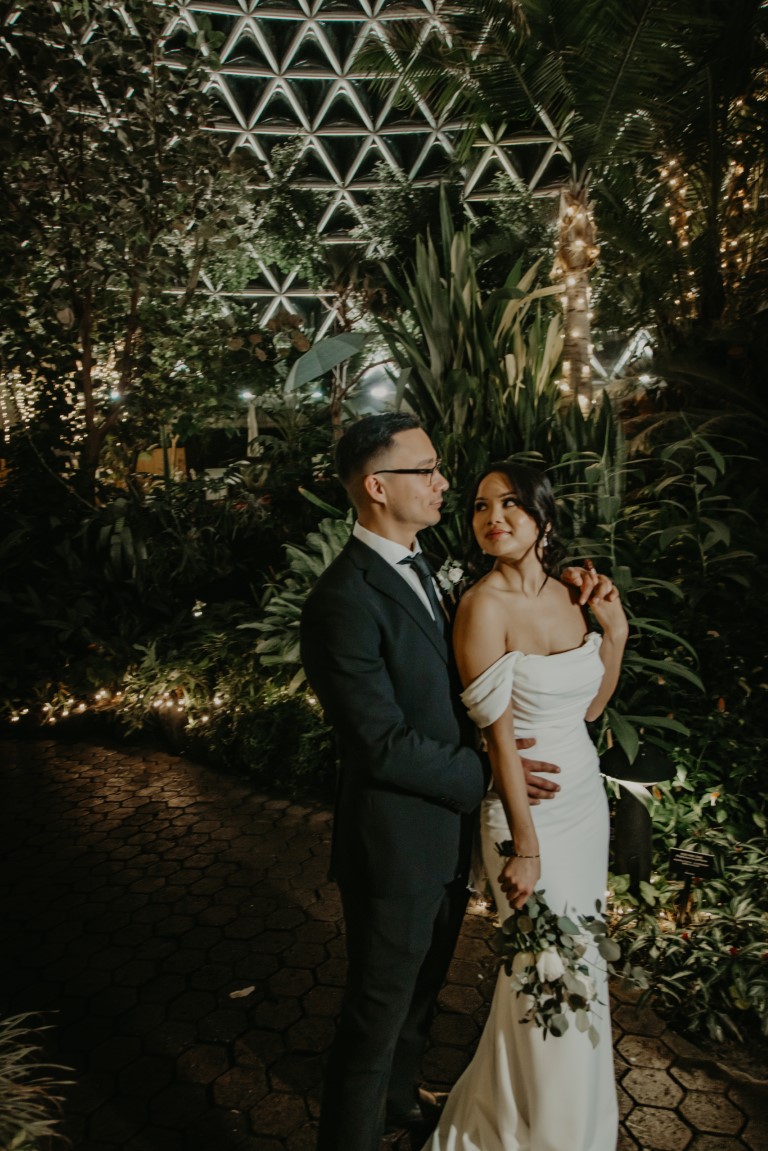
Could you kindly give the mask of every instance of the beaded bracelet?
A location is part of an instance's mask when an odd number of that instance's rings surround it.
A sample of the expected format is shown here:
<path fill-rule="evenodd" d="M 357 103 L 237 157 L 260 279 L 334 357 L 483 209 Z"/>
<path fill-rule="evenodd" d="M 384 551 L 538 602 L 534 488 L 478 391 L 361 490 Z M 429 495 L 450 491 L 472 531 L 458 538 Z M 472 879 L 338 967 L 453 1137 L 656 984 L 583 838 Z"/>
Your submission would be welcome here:
<path fill-rule="evenodd" d="M 512 857 L 522 859 L 540 859 L 540 854 L 519 854 L 515 849 L 513 840 L 505 840 L 500 843 L 496 842 L 495 847 L 498 853 L 504 857 Z"/>

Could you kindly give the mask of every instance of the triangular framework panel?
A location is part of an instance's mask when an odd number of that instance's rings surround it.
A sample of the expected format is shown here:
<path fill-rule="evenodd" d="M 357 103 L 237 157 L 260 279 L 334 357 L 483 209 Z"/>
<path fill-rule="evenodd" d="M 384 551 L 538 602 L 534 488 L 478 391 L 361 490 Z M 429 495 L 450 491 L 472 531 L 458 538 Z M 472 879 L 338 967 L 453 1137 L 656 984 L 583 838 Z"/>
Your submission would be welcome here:
<path fill-rule="evenodd" d="M 449 169 L 460 124 L 448 113 L 438 117 L 422 99 L 407 113 L 394 104 L 395 78 L 389 92 L 380 90 L 357 62 L 361 49 L 373 39 L 386 40 L 389 23 L 407 21 L 426 27 L 438 13 L 441 0 L 182 0 L 180 19 L 187 31 L 199 31 L 207 22 L 222 38 L 217 69 L 211 82 L 219 97 L 220 115 L 213 126 L 230 140 L 232 149 L 247 147 L 266 164 L 276 143 L 300 140 L 310 159 L 311 179 L 303 184 L 329 196 L 329 207 L 318 222 L 318 232 L 326 243 L 347 243 L 368 194 L 376 185 L 374 157 L 403 172 L 418 185 L 434 186 Z M 468 203 L 485 200 L 494 174 L 504 172 L 534 191 L 559 180 L 563 169 L 563 146 L 543 121 L 540 133 L 517 137 L 488 132 L 464 170 L 464 196 Z M 290 307 L 290 297 L 283 284 L 282 303 Z"/>

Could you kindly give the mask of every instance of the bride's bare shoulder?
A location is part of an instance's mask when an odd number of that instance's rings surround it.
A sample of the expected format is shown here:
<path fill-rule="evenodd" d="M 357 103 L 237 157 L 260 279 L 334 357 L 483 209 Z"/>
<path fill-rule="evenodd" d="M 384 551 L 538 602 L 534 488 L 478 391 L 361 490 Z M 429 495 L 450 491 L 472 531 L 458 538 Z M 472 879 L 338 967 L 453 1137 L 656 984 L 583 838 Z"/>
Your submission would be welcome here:
<path fill-rule="evenodd" d="M 457 611 L 466 613 L 484 609 L 487 605 L 491 605 L 496 602 L 500 593 L 491 578 L 492 572 L 482 577 L 462 594 Z"/>
<path fill-rule="evenodd" d="M 460 636 L 468 630 L 477 631 L 489 628 L 495 632 L 499 631 L 499 621 L 503 618 L 505 608 L 502 592 L 489 577 L 492 573 L 482 578 L 463 594 L 458 605 L 455 622 L 455 634 Z"/>

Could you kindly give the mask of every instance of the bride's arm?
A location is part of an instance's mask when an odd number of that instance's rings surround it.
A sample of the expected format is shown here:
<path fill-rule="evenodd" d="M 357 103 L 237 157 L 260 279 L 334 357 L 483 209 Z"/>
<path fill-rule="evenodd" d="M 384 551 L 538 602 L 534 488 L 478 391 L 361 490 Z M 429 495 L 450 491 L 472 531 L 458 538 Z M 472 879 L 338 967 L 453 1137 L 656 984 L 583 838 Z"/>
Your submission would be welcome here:
<path fill-rule="evenodd" d="M 511 700 L 503 714 L 483 730 L 492 769 L 495 789 L 501 799 L 517 854 L 506 859 L 499 876 L 499 882 L 512 908 L 521 908 L 533 892 L 541 874 L 538 840 L 532 820 L 525 776 L 516 741 Z M 498 613 L 492 601 L 482 594 L 473 593 L 465 596 L 460 602 L 454 629 L 454 646 L 457 664 L 463 685 L 467 686 L 506 653 L 505 633 L 499 624 Z"/>
<path fill-rule="evenodd" d="M 588 707 L 585 717 L 587 721 L 593 721 L 601 715 L 617 686 L 624 652 L 628 636 L 628 621 L 617 591 L 612 598 L 589 603 L 591 610 L 603 632 L 600 650 L 600 656 L 604 666 L 604 674 L 598 692 Z"/>

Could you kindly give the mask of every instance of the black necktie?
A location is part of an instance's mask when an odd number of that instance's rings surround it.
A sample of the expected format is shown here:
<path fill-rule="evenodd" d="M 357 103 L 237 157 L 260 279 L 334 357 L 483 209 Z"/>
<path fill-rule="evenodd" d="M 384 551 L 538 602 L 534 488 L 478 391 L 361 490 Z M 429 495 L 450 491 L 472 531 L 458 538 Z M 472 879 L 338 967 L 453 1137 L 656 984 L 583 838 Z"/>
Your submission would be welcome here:
<path fill-rule="evenodd" d="M 441 632 L 445 632 L 446 615 L 435 588 L 432 570 L 423 553 L 420 552 L 406 557 L 399 563 L 411 565 L 417 573 L 425 590 L 436 623 Z"/>

